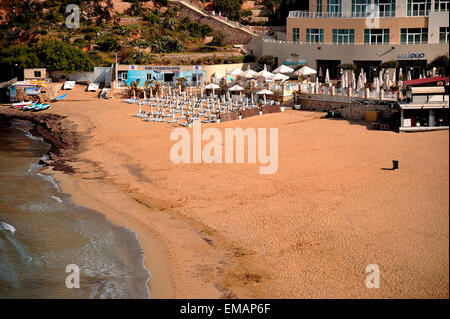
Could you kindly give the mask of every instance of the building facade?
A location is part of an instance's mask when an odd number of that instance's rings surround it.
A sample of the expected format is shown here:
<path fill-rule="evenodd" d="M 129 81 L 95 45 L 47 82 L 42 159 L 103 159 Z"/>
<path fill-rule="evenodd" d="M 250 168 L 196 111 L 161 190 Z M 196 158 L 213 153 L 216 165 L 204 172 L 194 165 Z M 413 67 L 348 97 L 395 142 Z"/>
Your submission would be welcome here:
<path fill-rule="evenodd" d="M 309 0 L 309 11 L 291 11 L 287 19 L 287 26 L 286 41 L 276 41 L 268 39 L 262 39 L 258 48 L 262 54 L 271 54 L 278 57 L 280 63 L 287 60 L 300 59 L 306 61 L 306 64 L 316 69 L 329 69 L 331 78 L 335 78 L 339 75 L 338 65 L 350 63 L 355 64 L 358 70 L 362 68 L 370 74 L 383 62 L 392 61 L 398 61 L 401 67 L 411 71 L 413 78 L 419 77 L 427 63 L 440 55 L 448 54 L 449 28 L 449 0 Z"/>
<path fill-rule="evenodd" d="M 228 77 L 229 72 L 236 68 L 243 69 L 247 67 L 248 63 L 237 63 L 235 64 L 205 65 L 125 65 L 119 64 L 116 66 L 118 87 L 124 87 L 129 86 L 131 82 L 135 82 L 139 80 L 138 86 L 143 87 L 146 81 L 157 81 L 168 85 L 177 86 L 177 78 L 184 78 L 188 86 L 200 87 L 205 85 L 207 83 L 221 81 L 224 77 Z"/>

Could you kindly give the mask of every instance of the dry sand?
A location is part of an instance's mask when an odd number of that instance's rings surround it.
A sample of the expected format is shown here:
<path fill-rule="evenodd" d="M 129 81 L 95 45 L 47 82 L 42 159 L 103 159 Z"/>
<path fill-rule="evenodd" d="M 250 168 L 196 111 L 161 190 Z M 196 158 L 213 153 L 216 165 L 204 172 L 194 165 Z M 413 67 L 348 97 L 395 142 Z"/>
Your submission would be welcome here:
<path fill-rule="evenodd" d="M 136 232 L 145 252 L 145 263 L 152 273 L 149 285 L 153 297 L 200 298 L 232 297 L 289 298 L 449 298 L 449 131 L 404 134 L 369 130 L 361 123 L 322 119 L 320 113 L 292 111 L 255 117 L 238 121 L 205 125 L 201 127 L 279 128 L 279 168 L 275 175 L 259 175 L 259 164 L 173 164 L 168 155 L 174 142 L 168 140 L 172 127 L 163 123 L 147 123 L 131 116 L 139 107 L 114 100 L 100 100 L 78 87 L 73 91 L 69 91 L 67 100 L 52 104 L 51 113 L 67 116 L 61 123 L 76 123 L 77 131 L 88 136 L 71 164 L 77 172 L 73 175 L 55 174 L 64 190 L 73 194 L 74 201 L 104 213 L 110 220 Z M 377 289 L 367 289 L 365 267 L 369 264 L 378 264 L 381 271 L 381 286 Z M 395 171 L 380 169 L 392 166 L 392 159 L 399 160 L 400 169 Z"/>

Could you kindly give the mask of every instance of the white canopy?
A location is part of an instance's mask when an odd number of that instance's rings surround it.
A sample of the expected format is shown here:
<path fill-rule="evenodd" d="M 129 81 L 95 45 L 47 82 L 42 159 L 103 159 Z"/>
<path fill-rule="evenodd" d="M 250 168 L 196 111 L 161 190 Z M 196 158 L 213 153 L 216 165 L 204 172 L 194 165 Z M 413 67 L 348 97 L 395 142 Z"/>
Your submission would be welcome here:
<path fill-rule="evenodd" d="M 206 84 L 205 89 L 219 89 L 220 87 L 220 86 L 214 83 L 211 83 L 207 85 Z"/>
<path fill-rule="evenodd" d="M 249 78 L 253 78 L 254 76 L 257 72 L 254 71 L 250 69 L 250 65 L 249 65 L 247 70 L 243 72 L 239 75 L 240 77 Z"/>
<path fill-rule="evenodd" d="M 302 76 L 306 76 L 316 74 L 317 72 L 313 69 L 307 66 L 305 66 L 295 72 L 296 75 Z"/>
<path fill-rule="evenodd" d="M 268 79 L 266 78 L 271 78 L 275 75 L 274 74 L 268 71 L 267 70 L 266 65 L 264 65 L 264 69 L 263 70 L 259 72 L 254 75 L 255 78 L 263 78 Z"/>
<path fill-rule="evenodd" d="M 241 91 L 245 89 L 240 86 L 236 84 L 237 85 L 235 85 L 230 88 L 229 87 L 229 91 Z"/>
<path fill-rule="evenodd" d="M 277 68 L 272 72 L 275 73 L 290 73 L 294 72 L 294 69 L 291 68 L 283 64 Z"/>
<path fill-rule="evenodd" d="M 227 74 L 232 75 L 239 75 L 243 73 L 243 71 L 241 69 L 237 68 L 234 69 Z"/>
<path fill-rule="evenodd" d="M 284 81 L 290 78 L 288 77 L 290 76 L 287 76 L 281 73 L 277 73 L 273 76 L 272 80 L 277 81 Z"/>
<path fill-rule="evenodd" d="M 255 94 L 262 95 L 272 95 L 273 93 L 273 92 L 267 89 L 264 89 L 259 91 Z"/>

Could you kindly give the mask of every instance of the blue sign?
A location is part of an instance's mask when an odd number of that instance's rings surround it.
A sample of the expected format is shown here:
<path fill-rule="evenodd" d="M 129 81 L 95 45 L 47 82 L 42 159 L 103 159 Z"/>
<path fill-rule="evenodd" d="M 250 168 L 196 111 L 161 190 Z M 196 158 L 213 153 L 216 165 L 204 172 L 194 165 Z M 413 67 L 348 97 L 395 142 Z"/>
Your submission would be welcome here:
<path fill-rule="evenodd" d="M 26 95 L 38 95 L 42 92 L 41 91 L 40 87 L 33 87 L 29 88 L 25 88 L 25 91 Z"/>
<path fill-rule="evenodd" d="M 14 86 L 10 86 L 10 100 L 11 102 L 15 102 L 16 100 L 16 87 Z"/>
<path fill-rule="evenodd" d="M 409 53 L 399 54 L 398 53 L 397 59 L 400 60 L 404 60 L 419 59 L 423 59 L 425 57 L 425 53 L 413 53 L 407 52 Z"/>

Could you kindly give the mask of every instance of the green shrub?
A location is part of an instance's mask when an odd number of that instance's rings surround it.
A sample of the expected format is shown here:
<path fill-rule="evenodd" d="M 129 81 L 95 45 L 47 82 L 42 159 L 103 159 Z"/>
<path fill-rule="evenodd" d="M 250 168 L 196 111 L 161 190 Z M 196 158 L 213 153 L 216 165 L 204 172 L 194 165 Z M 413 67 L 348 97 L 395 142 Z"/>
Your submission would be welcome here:
<path fill-rule="evenodd" d="M 170 36 L 163 35 L 161 38 L 152 40 L 151 43 L 152 52 L 161 53 L 182 52 L 184 51 L 184 46 L 176 39 Z"/>
<path fill-rule="evenodd" d="M 348 70 L 355 71 L 356 69 L 356 65 L 354 64 L 341 64 L 337 67 L 342 69 L 344 70 Z"/>
<path fill-rule="evenodd" d="M 221 31 L 217 30 L 212 33 L 213 37 L 213 38 L 210 44 L 212 46 L 223 46 L 225 38 L 224 34 Z"/>
<path fill-rule="evenodd" d="M 97 43 L 99 47 L 100 50 L 106 52 L 113 52 L 117 51 L 120 47 L 120 44 L 117 39 L 111 36 L 106 36 L 108 37 L 101 38 Z"/>

